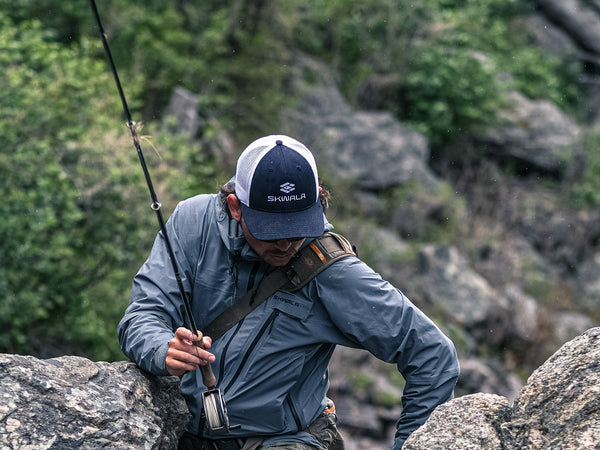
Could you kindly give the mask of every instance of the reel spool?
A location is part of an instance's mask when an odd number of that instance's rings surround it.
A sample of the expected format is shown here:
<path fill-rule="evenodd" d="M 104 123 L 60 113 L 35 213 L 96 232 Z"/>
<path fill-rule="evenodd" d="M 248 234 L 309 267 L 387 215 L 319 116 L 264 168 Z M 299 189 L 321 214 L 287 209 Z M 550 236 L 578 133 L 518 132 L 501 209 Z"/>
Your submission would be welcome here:
<path fill-rule="evenodd" d="M 223 430 L 227 431 L 240 427 L 240 425 L 230 426 L 225 402 L 220 389 L 216 388 L 216 379 L 212 371 L 211 364 L 200 366 L 203 383 L 208 389 L 202 393 L 203 401 L 203 406 L 208 428 L 212 431 L 218 431 Z M 201 338 L 194 344 L 203 349 L 204 349 L 202 342 L 203 334 L 197 330 L 198 337 Z"/>
<path fill-rule="evenodd" d="M 214 388 L 203 392 L 202 394 L 203 398 L 203 405 L 208 428 L 212 431 L 218 431 L 223 430 L 227 431 L 231 429 L 229 425 L 229 419 L 228 419 L 226 406 L 220 390 Z"/>

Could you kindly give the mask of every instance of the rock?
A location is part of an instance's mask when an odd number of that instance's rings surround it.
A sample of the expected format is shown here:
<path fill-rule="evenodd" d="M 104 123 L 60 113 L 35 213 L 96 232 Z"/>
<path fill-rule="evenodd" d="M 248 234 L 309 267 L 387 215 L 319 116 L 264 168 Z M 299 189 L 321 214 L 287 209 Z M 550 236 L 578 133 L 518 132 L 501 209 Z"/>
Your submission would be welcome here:
<path fill-rule="evenodd" d="M 489 285 L 485 279 L 473 271 L 465 257 L 455 247 L 443 245 L 426 245 L 419 250 L 417 276 L 410 281 L 413 290 L 421 289 L 417 297 L 422 298 L 429 311 L 442 314 L 449 322 L 463 327 L 480 343 L 485 343 L 494 349 L 504 345 L 511 333 L 511 316 L 508 301 Z"/>
<path fill-rule="evenodd" d="M 594 54 L 600 54 L 600 15 L 598 12 L 600 8 L 597 1 L 567 0 L 535 0 L 534 2 L 546 17 L 552 22 L 558 24 L 582 50 Z"/>
<path fill-rule="evenodd" d="M 489 241 L 480 246 L 477 253 L 477 258 L 474 264 L 474 269 L 479 273 L 493 286 L 498 288 L 512 283 L 522 286 L 530 286 L 534 284 L 540 284 L 550 279 L 556 278 L 556 272 L 551 264 L 537 252 L 532 243 L 520 235 L 514 236 L 510 235 L 495 241 Z"/>
<path fill-rule="evenodd" d="M 426 423 L 410 435 L 403 446 L 403 450 L 445 450 L 449 449 L 474 450 L 504 450 L 500 428 L 501 424 L 507 420 L 510 414 L 510 409 L 507 399 L 497 395 L 480 393 L 461 397 L 441 405 L 433 412 Z"/>
<path fill-rule="evenodd" d="M 599 383 L 600 365 L 600 328 L 593 328 L 567 343 L 530 376 L 514 405 L 510 421 L 502 425 L 505 448 L 520 449 L 524 448 L 597 449 L 600 441 L 600 387 Z"/>
<path fill-rule="evenodd" d="M 0 354 L 0 447 L 10 449 L 93 449 L 102 447 L 148 449 L 174 449 L 190 417 L 179 390 L 177 377 L 156 377 L 143 372 L 130 362 L 93 362 L 80 357 L 70 356 L 41 360 L 28 356 Z M 408 438 L 404 448 L 409 450 L 458 448 L 463 449 L 595 449 L 600 439 L 600 390 L 598 386 L 598 376 L 600 365 L 600 328 L 592 328 L 563 346 L 533 373 L 511 407 L 507 398 L 494 394 L 479 393 L 463 396 L 439 406 L 425 423 Z M 400 412 L 396 407 L 385 413 L 369 401 L 371 386 L 361 399 L 336 400 L 338 409 L 344 412 L 349 448 L 384 448 L 392 443 L 393 427 L 387 427 Z M 332 370 L 341 370 L 346 359 L 362 362 L 361 369 L 366 369 L 379 390 L 385 387 L 378 370 L 388 368 L 365 353 L 345 349 L 333 363 Z M 358 429 L 361 437 L 353 437 L 352 433 Z"/>
<path fill-rule="evenodd" d="M 162 127 L 176 134 L 188 134 L 191 140 L 195 138 L 200 126 L 200 119 L 197 111 L 199 100 L 199 96 L 192 93 L 181 87 L 176 87 L 166 108 L 162 120 Z"/>
<path fill-rule="evenodd" d="M 578 55 L 577 49 L 572 39 L 560 28 L 555 25 L 542 14 L 536 13 L 528 16 L 522 19 L 523 24 L 529 32 L 533 43 L 538 47 L 544 50 L 547 54 L 558 57 L 562 57 L 576 59 Z"/>
<path fill-rule="evenodd" d="M 10 449 L 94 449 L 103 447 L 147 449 L 174 449 L 190 417 L 184 401 L 179 392 L 179 380 L 175 377 L 156 377 L 147 374 L 129 362 L 93 362 L 82 357 L 68 356 L 44 360 L 28 356 L 0 354 L 0 447 Z"/>
<path fill-rule="evenodd" d="M 406 442 L 403 450 L 423 450 L 457 448 L 464 449 L 532 450 L 543 449 L 597 449 L 600 441 L 600 389 L 598 383 L 600 363 L 600 328 L 592 328 L 564 345 L 531 375 L 512 407 L 506 398 L 491 394 L 473 394 L 458 398 L 439 406 L 431 415 L 425 424 L 413 433 Z"/>
<path fill-rule="evenodd" d="M 599 81 L 600 55 L 600 6 L 598 0 L 532 0 L 540 14 L 544 16 L 551 25 L 544 28 L 545 33 L 544 48 L 548 48 L 548 43 L 553 40 L 551 45 L 556 48 L 558 42 L 564 42 L 563 38 L 558 36 L 558 32 L 568 37 L 572 46 L 576 47 L 576 53 L 569 51 L 563 58 L 565 64 L 579 63 L 579 80 L 587 110 L 586 119 L 591 125 L 598 125 L 600 121 L 600 110 L 598 106 L 600 97 Z M 539 32 L 534 34 L 537 38 L 541 37 Z"/>
<path fill-rule="evenodd" d="M 370 77 L 357 88 L 356 101 L 360 109 L 369 110 L 394 110 L 404 103 L 403 92 L 402 78 L 398 73 L 386 74 L 378 74 L 376 73 L 369 76 Z"/>
<path fill-rule="evenodd" d="M 403 255 L 409 251 L 409 247 L 407 243 L 401 239 L 398 235 L 385 228 L 372 224 L 367 224 L 351 220 L 345 222 L 339 228 L 342 234 L 352 237 L 351 244 L 357 247 L 358 255 L 369 263 L 383 278 L 393 282 L 398 272 L 394 266 L 390 261 L 401 260 Z"/>
<path fill-rule="evenodd" d="M 579 298 L 580 306 L 582 310 L 594 313 L 600 313 L 600 277 L 597 276 L 600 272 L 600 252 L 597 252 L 593 255 L 581 263 L 578 267 L 577 288 L 582 295 Z"/>
<path fill-rule="evenodd" d="M 397 185 L 413 180 L 431 187 L 439 185 L 439 181 L 427 165 L 429 156 L 428 142 L 424 136 L 405 127 L 388 112 L 366 112 L 353 110 L 343 97 L 336 85 L 331 69 L 316 61 L 306 57 L 298 57 L 294 79 L 291 83 L 293 92 L 300 97 L 300 105 L 293 110 L 289 109 L 281 113 L 283 127 L 285 132 L 293 136 L 302 136 L 301 141 L 314 152 L 319 165 L 325 167 L 325 173 L 340 180 L 353 182 L 362 189 L 375 190 Z M 313 74 L 317 81 L 309 84 L 305 80 L 307 71 Z"/>
<path fill-rule="evenodd" d="M 517 171 L 524 173 L 540 172 L 552 174 L 557 177 L 570 179 L 580 174 L 584 167 L 585 152 L 583 148 L 581 130 L 574 120 L 559 110 L 557 106 L 548 101 L 542 100 L 533 101 L 528 99 L 520 93 L 513 91 L 510 95 L 511 107 L 502 112 L 502 118 L 506 124 L 489 131 L 477 139 L 489 156 L 507 162 L 518 162 Z"/>

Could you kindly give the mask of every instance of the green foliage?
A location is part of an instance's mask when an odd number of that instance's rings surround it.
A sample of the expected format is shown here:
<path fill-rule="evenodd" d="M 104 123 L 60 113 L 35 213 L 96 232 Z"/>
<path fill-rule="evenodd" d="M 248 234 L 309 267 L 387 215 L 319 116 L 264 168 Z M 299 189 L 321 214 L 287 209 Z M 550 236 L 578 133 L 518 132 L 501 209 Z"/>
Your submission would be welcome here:
<path fill-rule="evenodd" d="M 101 73 L 99 64 L 88 58 L 78 49 L 70 49 L 44 40 L 40 25 L 36 22 L 24 22 L 14 27 L 4 17 L 0 21 L 0 44 L 4 50 L 0 58 L 7 80 L 0 92 L 0 136 L 4 145 L 0 161 L 0 191 L 3 199 L 0 208 L 3 220 L 0 224 L 0 285 L 4 294 L 0 314 L 0 325 L 5 332 L 0 336 L 0 347 L 7 350 L 25 352 L 33 346 L 40 352 L 49 351 L 54 343 L 67 341 L 78 342 L 83 330 L 65 325 L 84 314 L 85 294 L 81 292 L 86 280 L 86 275 L 76 269 L 81 266 L 82 250 L 89 246 L 80 224 L 86 216 L 77 205 L 80 193 L 60 162 L 67 151 L 67 143 L 81 137 L 92 122 L 92 115 L 100 106 L 91 99 L 100 98 L 100 86 L 106 86 L 107 78 L 91 76 L 95 70 Z"/>
<path fill-rule="evenodd" d="M 528 13 L 528 5 L 517 0 L 493 0 L 481 1 L 471 0 L 455 5 L 453 1 L 431 0 L 427 2 L 434 8 L 436 20 L 444 25 L 439 26 L 440 31 L 432 36 L 445 43 L 448 47 L 482 52 L 494 61 L 497 73 L 503 72 L 512 78 L 512 87 L 533 98 L 544 98 L 550 100 L 563 107 L 572 106 L 576 103 L 579 96 L 575 81 L 575 73 L 562 61 L 544 54 L 538 49 L 529 45 L 529 37 L 519 17 Z"/>
<path fill-rule="evenodd" d="M 587 160 L 584 173 L 581 182 L 576 184 L 572 187 L 570 196 L 574 205 L 580 209 L 592 209 L 600 206 L 600 130 L 597 130 L 596 133 L 587 137 L 585 145 L 587 150 Z"/>
<path fill-rule="evenodd" d="M 396 111 L 398 117 L 413 124 L 416 129 L 428 136 L 434 149 L 442 148 L 446 144 L 479 131 L 482 127 L 493 124 L 499 109 L 503 107 L 503 95 L 508 88 L 516 89 L 533 98 L 546 98 L 565 108 L 574 109 L 580 96 L 575 81 L 573 67 L 555 58 L 550 58 L 528 44 L 529 38 L 516 18 L 528 12 L 528 5 L 517 0 L 456 1 L 446 0 L 429 0 L 421 3 L 387 0 L 360 2 L 340 0 L 326 2 L 314 0 L 305 4 L 295 29 L 294 42 L 305 51 L 327 60 L 340 71 L 342 84 L 349 96 L 356 87 L 372 73 L 395 74 L 401 81 L 402 86 Z"/>
<path fill-rule="evenodd" d="M 66 44 L 77 43 L 86 32 L 93 20 L 90 10 L 90 0 L 71 0 L 67 2 L 60 0 L 21 0 L 17 2 L 10 0 L 0 0 L 0 11 L 15 24 L 35 20 L 41 23 L 47 38 Z"/>
<path fill-rule="evenodd" d="M 374 0 L 367 2 L 359 2 L 351 0 L 313 0 L 308 2 L 304 1 L 296 9 L 300 12 L 294 23 L 292 39 L 293 45 L 330 63 L 340 74 L 342 87 L 348 90 L 357 85 L 373 72 L 387 72 L 401 70 L 405 67 L 412 53 L 410 48 L 414 34 L 418 34 L 426 9 L 419 3 L 394 0 Z"/>
<path fill-rule="evenodd" d="M 63 352 L 92 355 L 97 359 L 121 358 L 116 340 L 115 327 L 125 308 L 133 275 L 145 257 L 158 228 L 135 151 L 131 143 L 106 132 L 116 124 L 110 117 L 122 114 L 114 83 L 103 61 L 94 58 L 97 49 L 83 38 L 80 45 L 63 46 L 49 39 L 39 23 L 22 21 L 17 26 L 2 18 L 0 22 L 0 44 L 5 50 L 0 56 L 7 80 L 0 93 L 0 136 L 4 145 L 0 158 L 0 193 L 4 201 L 0 204 L 0 286 L 3 292 L 0 307 L 0 351 L 52 355 Z M 178 179 L 173 172 L 186 166 L 180 160 L 191 160 L 193 149 L 182 141 L 161 135 L 159 140 L 170 144 L 163 150 L 174 170 L 162 171 L 159 157 L 149 157 L 149 166 L 156 171 L 156 187 L 167 199 L 180 198 L 182 190 L 208 184 L 202 180 L 213 173 L 201 170 L 205 162 L 198 158 L 185 177 L 187 185 L 166 184 L 164 178 Z M 128 129 L 122 126 L 123 137 L 127 139 Z"/>
<path fill-rule="evenodd" d="M 341 86 L 349 96 L 371 74 L 393 74 L 399 81 L 399 102 L 394 113 L 427 135 L 438 151 L 446 151 L 446 144 L 493 122 L 506 89 L 518 89 L 533 98 L 546 98 L 567 109 L 576 106 L 578 97 L 570 65 L 545 57 L 529 45 L 517 18 L 528 6 L 517 0 L 426 0 L 418 3 L 401 0 L 278 0 L 274 2 L 222 0 L 164 2 L 158 1 L 109 0 L 97 3 L 134 119 L 149 122 L 143 133 L 153 135 L 158 155 L 145 140 L 142 144 L 166 218 L 178 199 L 204 192 L 213 192 L 224 178 L 188 138 L 161 131 L 156 123 L 175 86 L 182 86 L 200 95 L 199 113 L 208 125 L 214 119 L 242 142 L 275 129 L 280 109 L 290 104 L 289 76 L 297 49 L 326 60 L 340 74 Z M 114 330 L 127 303 L 132 277 L 147 254 L 158 227 L 130 137 L 88 0 L 23 0 L 19 2 L 0 0 L 0 57 L 5 79 L 0 94 L 0 193 L 4 201 L 0 205 L 0 327 L 0 350 L 45 355 L 76 352 L 97 359 L 121 358 Z M 420 239 L 451 239 L 462 220 L 463 205 L 446 189 L 430 196 L 409 186 L 382 197 L 380 218 L 394 222 L 393 214 L 403 213 L 406 195 L 418 198 L 422 211 L 405 211 L 415 229 L 398 229 Z M 584 182 L 573 189 L 576 204 L 599 205 L 600 137 L 588 142 L 590 157 Z M 210 124 L 199 132 L 210 138 Z"/>
<path fill-rule="evenodd" d="M 449 142 L 455 136 L 475 131 L 484 126 L 494 123 L 502 100 L 502 89 L 495 79 L 495 69 L 491 64 L 487 64 L 471 51 L 451 48 L 442 45 L 426 43 L 420 46 L 415 53 L 410 72 L 406 78 L 406 93 L 408 104 L 407 110 L 399 112 L 399 116 L 412 123 L 414 127 L 429 137 L 432 146 L 440 146 Z"/>

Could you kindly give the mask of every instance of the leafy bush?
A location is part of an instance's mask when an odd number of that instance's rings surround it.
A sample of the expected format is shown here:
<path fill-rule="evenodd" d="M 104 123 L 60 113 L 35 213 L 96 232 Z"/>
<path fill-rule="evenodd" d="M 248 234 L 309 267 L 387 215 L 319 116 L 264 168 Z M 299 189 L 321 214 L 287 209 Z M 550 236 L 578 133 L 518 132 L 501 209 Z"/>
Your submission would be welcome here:
<path fill-rule="evenodd" d="M 4 48 L 0 61 L 6 73 L 5 84 L 0 92 L 0 135 L 5 148 L 0 159 L 0 192 L 3 199 L 0 208 L 3 219 L 0 223 L 0 284 L 3 298 L 0 314 L 0 327 L 7 331 L 0 336 L 0 346 L 3 350 L 44 353 L 60 342 L 86 342 L 87 336 L 81 336 L 82 330 L 67 325 L 76 318 L 84 316 L 86 299 L 82 290 L 85 286 L 86 274 L 79 270 L 83 259 L 102 257 L 101 253 L 83 253 L 91 247 L 81 226 L 86 214 L 77 205 L 81 193 L 60 162 L 67 152 L 68 143 L 82 137 L 100 106 L 92 100 L 99 97 L 101 86 L 106 86 L 107 78 L 90 76 L 95 69 L 101 74 L 100 65 L 75 48 L 70 49 L 44 40 L 40 25 L 36 22 L 23 22 L 17 27 L 2 19 L 0 23 L 0 44 Z M 89 261 L 90 268 L 100 263 Z"/>
<path fill-rule="evenodd" d="M 502 88 L 496 80 L 493 65 L 484 63 L 473 51 L 450 48 L 436 44 L 423 44 L 415 53 L 410 72 L 405 79 L 408 108 L 404 111 L 399 112 L 400 117 L 408 121 L 429 138 L 432 146 L 440 146 L 447 143 L 455 136 L 472 132 L 483 126 L 491 124 L 495 121 L 502 102 Z"/>
<path fill-rule="evenodd" d="M 35 354 L 45 356 L 62 353 L 85 354 L 98 359 L 121 358 L 114 329 L 126 306 L 133 275 L 146 256 L 158 228 L 139 164 L 126 127 L 122 126 L 122 139 L 107 131 L 117 124 L 111 117 L 121 117 L 121 105 L 111 77 L 104 64 L 93 57 L 98 49 L 83 39 L 80 45 L 64 46 L 55 42 L 43 31 L 39 22 L 22 22 L 17 26 L 4 19 L 0 23 L 0 44 L 5 50 L 0 56 L 7 80 L 0 94 L 0 137 L 5 147 L 0 157 L 0 215 L 0 286 L 2 294 L 0 305 L 0 351 Z M 173 171 L 186 165 L 174 161 L 190 161 L 195 150 L 181 140 L 160 137 L 166 148 L 162 155 L 173 163 L 170 171 L 163 170 L 157 157 L 149 157 L 148 164 L 156 173 L 156 189 L 164 196 L 166 212 L 173 206 L 173 198 L 179 198 L 184 189 L 205 185 L 212 172 L 201 159 L 191 166 L 185 177 L 175 177 Z M 180 184 L 166 184 L 168 178 L 185 182 Z"/>

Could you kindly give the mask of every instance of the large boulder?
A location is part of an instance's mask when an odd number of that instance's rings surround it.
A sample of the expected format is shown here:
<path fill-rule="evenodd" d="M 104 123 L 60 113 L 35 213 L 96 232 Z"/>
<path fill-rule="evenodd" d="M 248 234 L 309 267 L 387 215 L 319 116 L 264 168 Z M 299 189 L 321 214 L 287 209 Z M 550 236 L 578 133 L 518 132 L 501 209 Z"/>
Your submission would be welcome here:
<path fill-rule="evenodd" d="M 142 371 L 130 362 L 93 362 L 80 357 L 70 356 L 41 360 L 28 356 L 0 354 L 0 448 L 15 449 L 93 449 L 102 447 L 148 449 L 174 449 L 189 419 L 189 413 L 179 392 L 177 377 L 155 377 Z M 438 407 L 425 424 L 411 435 L 405 445 L 405 450 L 458 448 L 465 449 L 595 449 L 600 441 L 600 391 L 598 387 L 600 360 L 600 328 L 592 328 L 566 344 L 533 373 L 512 406 L 507 398 L 493 394 L 478 393 L 459 397 Z M 341 418 L 347 430 L 349 449 L 389 447 L 394 429 L 382 427 L 381 420 L 391 425 L 401 411 L 391 408 L 386 415 L 379 405 L 393 392 L 396 404 L 400 391 L 397 386 L 386 386 L 380 375 L 387 371 L 370 363 L 369 354 L 355 353 L 355 358 L 361 358 L 372 379 L 358 399 L 369 408 L 360 408 L 360 415 L 369 410 L 372 438 L 354 437 L 352 431 L 362 433 L 364 419 L 353 421 L 352 404 L 339 397 L 346 390 L 343 385 L 331 385 L 337 392 Z M 349 356 L 346 352 L 342 358 L 332 361 L 332 370 Z M 356 377 L 364 381 L 364 373 Z"/>
<path fill-rule="evenodd" d="M 600 54 L 600 12 L 600 3 L 596 0 L 533 0 L 533 2 L 550 21 L 556 24 L 565 31 L 578 46 L 583 50 L 592 54 Z"/>
<path fill-rule="evenodd" d="M 427 139 L 422 135 L 405 127 L 390 112 L 360 111 L 354 110 L 341 94 L 336 84 L 334 75 L 328 67 L 315 60 L 299 54 L 291 83 L 293 93 L 300 98 L 299 106 L 282 112 L 281 116 L 283 129 L 291 135 L 299 137 L 315 153 L 318 163 L 329 177 L 354 183 L 362 189 L 376 190 L 405 183 L 410 180 L 432 187 L 440 183 L 428 166 L 429 148 Z"/>
<path fill-rule="evenodd" d="M 131 362 L 93 362 L 82 357 L 66 356 L 44 360 L 28 356 L 0 354 L 0 448 L 13 449 L 92 449 L 108 447 L 118 448 L 153 449 L 176 448 L 178 439 L 190 418 L 187 407 L 179 391 L 179 380 L 175 377 L 155 377 L 142 371 Z"/>
<path fill-rule="evenodd" d="M 581 130 L 574 120 L 564 113 L 554 104 L 545 100 L 531 100 L 515 90 L 509 96 L 511 105 L 502 112 L 503 125 L 493 128 L 477 139 L 490 157 L 514 164 L 519 171 L 525 173 L 537 172 L 548 173 L 560 178 L 573 178 L 580 174 L 584 167 L 585 157 Z"/>
<path fill-rule="evenodd" d="M 455 448 L 468 449 L 510 450 L 529 449 L 597 449 L 600 441 L 600 391 L 598 384 L 600 369 L 600 328 L 592 328 L 563 346 L 530 376 L 526 385 L 521 391 L 513 406 L 504 398 L 496 395 L 479 393 L 457 398 L 438 407 L 425 424 L 413 433 L 405 443 L 404 450 L 429 450 Z"/>
<path fill-rule="evenodd" d="M 473 450 L 504 450 L 500 428 L 510 415 L 510 408 L 506 398 L 493 394 L 479 393 L 460 397 L 437 408 L 432 414 L 427 422 L 410 436 L 403 447 L 404 450 L 443 450 L 450 449 Z"/>
<path fill-rule="evenodd" d="M 505 448 L 514 449 L 530 448 L 597 449 L 600 441 L 600 391 L 599 387 L 600 365 L 600 327 L 591 329 L 564 345 L 545 363 L 533 373 L 514 404 L 510 420 L 502 425 Z"/>

